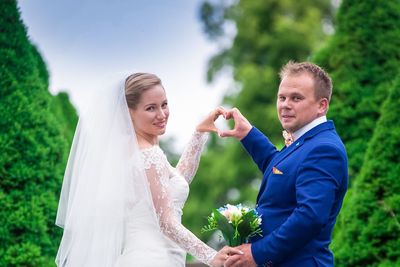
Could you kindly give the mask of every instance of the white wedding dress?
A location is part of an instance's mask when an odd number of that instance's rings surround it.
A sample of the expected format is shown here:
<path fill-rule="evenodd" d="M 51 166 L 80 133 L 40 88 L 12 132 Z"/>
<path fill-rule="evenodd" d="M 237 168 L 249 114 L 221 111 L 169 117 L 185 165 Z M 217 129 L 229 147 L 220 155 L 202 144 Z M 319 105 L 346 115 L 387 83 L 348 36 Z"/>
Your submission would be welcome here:
<path fill-rule="evenodd" d="M 165 267 L 185 267 L 186 251 L 204 263 L 209 264 L 217 252 L 205 244 L 181 224 L 182 210 L 189 193 L 189 185 L 197 170 L 202 149 L 208 137 L 208 133 L 195 132 L 175 168 L 171 166 L 162 150 L 158 145 L 141 150 L 151 193 L 158 222 L 154 220 L 144 205 L 136 205 L 127 200 L 126 206 L 128 210 L 128 215 L 125 221 L 124 240 L 123 250 L 116 263 L 116 267 L 129 267 L 133 266 L 148 267 L 152 266 Z M 143 209 L 138 211 L 137 206 Z"/>

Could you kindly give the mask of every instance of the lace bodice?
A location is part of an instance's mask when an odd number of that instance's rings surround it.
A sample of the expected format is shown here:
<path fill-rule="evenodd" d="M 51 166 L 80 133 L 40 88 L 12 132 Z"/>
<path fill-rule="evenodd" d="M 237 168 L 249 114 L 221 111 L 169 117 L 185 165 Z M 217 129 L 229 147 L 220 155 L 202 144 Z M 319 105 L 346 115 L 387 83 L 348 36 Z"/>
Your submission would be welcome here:
<path fill-rule="evenodd" d="M 153 200 L 154 205 L 162 232 L 170 239 L 186 251 L 208 265 L 215 255 L 216 251 L 205 244 L 180 223 L 180 218 L 183 206 L 187 198 L 189 191 L 188 185 L 192 180 L 198 168 L 201 152 L 208 137 L 208 133 L 195 132 L 185 149 L 176 167 L 171 166 L 162 150 L 157 146 L 142 150 L 146 172 Z"/>

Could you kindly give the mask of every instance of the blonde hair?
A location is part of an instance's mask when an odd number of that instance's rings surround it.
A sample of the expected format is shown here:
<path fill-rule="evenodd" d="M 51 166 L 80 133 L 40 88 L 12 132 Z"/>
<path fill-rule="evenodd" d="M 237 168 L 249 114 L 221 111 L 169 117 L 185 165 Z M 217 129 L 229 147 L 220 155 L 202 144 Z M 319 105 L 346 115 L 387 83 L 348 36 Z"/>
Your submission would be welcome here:
<path fill-rule="evenodd" d="M 309 62 L 305 62 L 299 63 L 293 61 L 289 61 L 286 65 L 284 65 L 279 73 L 281 80 L 286 76 L 304 74 L 302 73 L 307 73 L 313 78 L 314 84 L 315 97 L 317 100 L 322 98 L 326 98 L 329 102 L 331 98 L 332 92 L 332 81 L 328 74 L 320 67 L 315 64 Z"/>
<path fill-rule="evenodd" d="M 152 88 L 157 85 L 162 85 L 160 78 L 153 74 L 149 73 L 134 73 L 127 77 L 125 81 L 125 95 L 128 107 L 132 109 L 135 109 L 140 101 L 141 96 L 143 92 Z"/>

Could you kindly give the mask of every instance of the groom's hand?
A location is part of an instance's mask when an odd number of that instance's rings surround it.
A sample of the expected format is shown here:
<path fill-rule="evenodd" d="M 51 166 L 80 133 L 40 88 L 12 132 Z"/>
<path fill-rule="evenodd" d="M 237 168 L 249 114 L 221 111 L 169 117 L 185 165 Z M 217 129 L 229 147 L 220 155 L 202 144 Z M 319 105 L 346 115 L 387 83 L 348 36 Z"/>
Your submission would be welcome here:
<path fill-rule="evenodd" d="M 218 132 L 218 130 L 214 123 L 220 115 L 223 115 L 225 118 L 225 109 L 222 107 L 217 107 L 212 111 L 197 125 L 196 130 L 200 132 Z"/>
<path fill-rule="evenodd" d="M 222 137 L 234 137 L 238 139 L 238 140 L 242 140 L 249 132 L 252 128 L 252 126 L 248 120 L 240 113 L 239 109 L 235 108 L 230 109 L 232 110 L 227 110 L 225 113 L 225 118 L 226 120 L 233 119 L 234 121 L 234 127 L 232 130 L 222 131 L 218 134 Z"/>
<path fill-rule="evenodd" d="M 229 256 L 227 260 L 225 261 L 224 266 L 225 267 L 256 267 L 257 265 L 254 260 L 251 251 L 251 244 L 244 244 L 235 248 L 242 250 L 243 254 L 237 254 Z"/>
<path fill-rule="evenodd" d="M 221 250 L 217 252 L 217 253 L 214 257 L 209 264 L 210 265 L 213 267 L 219 267 L 223 266 L 225 261 L 232 255 L 238 254 L 242 254 L 242 250 L 241 252 L 238 248 L 228 247 L 230 246 L 224 246 Z"/>

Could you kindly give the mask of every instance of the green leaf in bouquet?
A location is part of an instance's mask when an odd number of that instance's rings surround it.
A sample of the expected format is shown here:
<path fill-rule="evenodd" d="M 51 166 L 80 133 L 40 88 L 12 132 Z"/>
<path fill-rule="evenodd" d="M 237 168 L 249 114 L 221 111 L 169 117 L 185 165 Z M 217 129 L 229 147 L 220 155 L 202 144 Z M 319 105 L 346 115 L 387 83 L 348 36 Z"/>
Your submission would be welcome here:
<path fill-rule="evenodd" d="M 233 237 L 231 242 L 230 242 L 229 246 L 234 247 L 238 246 L 242 244 L 243 244 L 242 239 L 241 240 L 240 236 L 235 236 L 237 237 Z"/>
<path fill-rule="evenodd" d="M 244 237 L 248 237 L 251 234 L 252 230 L 251 223 L 256 217 L 253 210 L 250 210 L 250 211 L 243 215 L 241 222 L 238 225 L 238 231 L 240 235 Z"/>
<path fill-rule="evenodd" d="M 208 223 L 208 224 L 204 226 L 201 230 L 201 233 L 203 233 L 211 231 L 217 230 L 217 226 L 218 226 L 215 216 L 216 212 L 215 211 L 211 213 L 211 215 L 207 217 Z"/>
<path fill-rule="evenodd" d="M 215 208 L 214 213 L 214 215 L 216 219 L 218 225 L 218 229 L 221 231 L 224 238 L 227 241 L 228 245 L 232 246 L 233 239 L 235 232 L 235 230 L 233 226 L 229 223 L 228 219 L 224 216 L 217 210 Z"/>
<path fill-rule="evenodd" d="M 254 210 L 251 210 L 244 214 L 241 221 L 238 226 L 238 231 L 242 241 L 240 242 L 244 243 L 248 241 L 248 238 L 254 236 L 258 235 L 262 236 L 262 231 L 260 227 L 256 221 L 258 217 Z"/>

